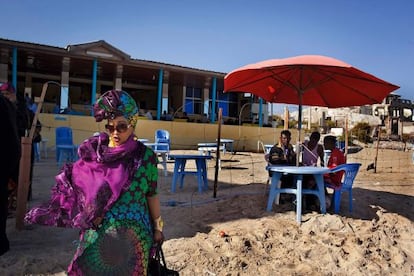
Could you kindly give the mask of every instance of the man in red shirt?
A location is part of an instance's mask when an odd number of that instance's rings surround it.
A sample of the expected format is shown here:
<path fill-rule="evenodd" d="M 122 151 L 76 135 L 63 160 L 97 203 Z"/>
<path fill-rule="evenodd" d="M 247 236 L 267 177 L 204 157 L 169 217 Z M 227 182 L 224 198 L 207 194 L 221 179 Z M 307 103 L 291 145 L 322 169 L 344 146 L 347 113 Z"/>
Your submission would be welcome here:
<path fill-rule="evenodd" d="M 330 150 L 331 152 L 330 158 L 329 158 L 327 166 L 329 168 L 334 168 L 339 165 L 342 164 L 346 163 L 346 160 L 344 155 L 343 152 L 336 147 L 336 137 L 334 136 L 326 136 L 324 139 L 324 146 L 325 150 Z M 344 172 L 342 170 L 341 172 L 325 174 L 324 179 L 325 183 L 328 183 L 335 186 L 340 187 L 342 178 Z"/>

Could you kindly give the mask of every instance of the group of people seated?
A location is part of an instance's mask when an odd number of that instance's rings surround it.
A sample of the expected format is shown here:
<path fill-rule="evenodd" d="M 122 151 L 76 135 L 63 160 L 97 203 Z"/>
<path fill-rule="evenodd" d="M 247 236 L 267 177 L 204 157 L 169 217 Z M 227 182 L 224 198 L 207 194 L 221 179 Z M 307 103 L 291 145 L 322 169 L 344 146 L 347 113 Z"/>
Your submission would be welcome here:
<path fill-rule="evenodd" d="M 299 164 L 301 166 L 325 166 L 329 168 L 333 168 L 341 164 L 346 163 L 345 155 L 341 150 L 336 147 L 336 137 L 331 135 L 325 136 L 323 140 L 323 145 L 319 143 L 320 137 L 321 137 L 320 133 L 315 131 L 311 133 L 309 140 L 304 141 L 301 145 L 302 157 Z M 297 155 L 291 143 L 291 132 L 288 130 L 283 130 L 280 135 L 279 142 L 273 146 L 265 157 L 266 160 L 269 164 L 276 165 L 296 166 L 297 162 Z M 324 182 L 336 186 L 340 186 L 343 174 L 343 172 L 324 174 Z M 316 196 L 306 194 L 304 207 L 305 206 L 312 210 L 317 209 L 318 200 Z M 303 187 L 307 189 L 316 189 L 316 182 L 312 175 L 305 175 L 303 182 Z M 289 188 L 295 186 L 292 175 L 284 175 L 281 179 L 281 188 Z M 330 156 L 325 165 L 324 154 L 325 150 L 330 150 Z M 327 205 L 330 205 L 331 199 L 327 197 Z M 327 191 L 324 192 L 328 195 Z"/>

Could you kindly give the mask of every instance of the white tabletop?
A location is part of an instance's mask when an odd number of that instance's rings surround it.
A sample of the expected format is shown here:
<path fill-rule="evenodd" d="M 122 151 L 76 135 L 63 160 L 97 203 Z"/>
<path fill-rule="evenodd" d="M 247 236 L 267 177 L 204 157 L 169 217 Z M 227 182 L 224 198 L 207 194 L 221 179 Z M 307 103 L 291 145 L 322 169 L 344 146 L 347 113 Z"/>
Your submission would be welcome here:
<path fill-rule="evenodd" d="M 235 141 L 232 139 L 224 139 L 222 138 L 221 137 L 220 142 L 225 143 L 232 143 Z"/>
<path fill-rule="evenodd" d="M 288 173 L 295 174 L 322 174 L 329 173 L 330 169 L 325 167 L 321 167 L 303 166 L 288 166 L 268 165 L 267 169 L 274 172 Z"/>
<path fill-rule="evenodd" d="M 198 147 L 213 147 L 217 146 L 217 143 L 213 143 L 209 142 L 210 143 L 198 143 L 198 145 L 197 143 Z"/>

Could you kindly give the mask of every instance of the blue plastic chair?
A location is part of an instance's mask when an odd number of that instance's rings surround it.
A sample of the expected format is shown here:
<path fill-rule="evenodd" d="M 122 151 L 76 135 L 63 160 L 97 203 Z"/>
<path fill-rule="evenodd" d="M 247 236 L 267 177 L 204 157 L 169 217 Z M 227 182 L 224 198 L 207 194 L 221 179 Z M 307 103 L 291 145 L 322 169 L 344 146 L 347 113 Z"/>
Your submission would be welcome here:
<path fill-rule="evenodd" d="M 334 202 L 334 213 L 338 215 L 340 208 L 341 194 L 344 192 L 348 192 L 349 196 L 349 211 L 352 212 L 352 191 L 353 183 L 361 165 L 360 163 L 345 163 L 347 164 L 342 164 L 332 169 L 331 168 L 331 173 L 335 173 L 340 171 L 344 171 L 343 179 L 341 184 L 342 185 L 338 187 L 325 183 L 325 186 L 334 190 L 334 194 L 333 198 Z"/>
<path fill-rule="evenodd" d="M 159 151 L 165 151 L 169 152 L 170 150 L 170 134 L 167 130 L 159 129 L 155 131 L 155 143 L 154 150 Z"/>
<path fill-rule="evenodd" d="M 58 162 L 58 166 L 60 167 L 65 159 L 68 161 L 74 162 L 76 159 L 76 153 L 77 147 L 73 142 L 73 136 L 72 129 L 69 127 L 57 127 L 55 131 L 56 139 L 56 161 Z"/>

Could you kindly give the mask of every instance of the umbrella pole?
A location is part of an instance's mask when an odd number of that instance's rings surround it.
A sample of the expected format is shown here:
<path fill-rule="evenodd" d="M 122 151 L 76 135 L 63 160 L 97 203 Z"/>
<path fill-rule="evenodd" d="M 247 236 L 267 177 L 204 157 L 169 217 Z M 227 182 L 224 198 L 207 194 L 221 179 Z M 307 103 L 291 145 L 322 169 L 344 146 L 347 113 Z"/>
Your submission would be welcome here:
<path fill-rule="evenodd" d="M 220 153 L 221 135 L 221 131 L 222 113 L 222 108 L 219 108 L 218 117 L 218 132 L 217 141 L 216 156 L 215 173 L 214 182 L 214 186 L 213 197 L 216 198 L 217 192 L 218 174 L 219 167 L 220 163 Z"/>
<path fill-rule="evenodd" d="M 302 120 L 302 91 L 298 91 L 299 100 L 298 117 L 298 135 L 296 147 L 297 156 L 296 157 L 296 166 L 300 166 L 299 165 L 302 160 L 301 140 L 301 136 Z"/>
<path fill-rule="evenodd" d="M 347 160 L 348 148 L 348 116 L 346 116 L 345 119 L 345 146 L 344 153 L 345 157 L 345 161 Z"/>

